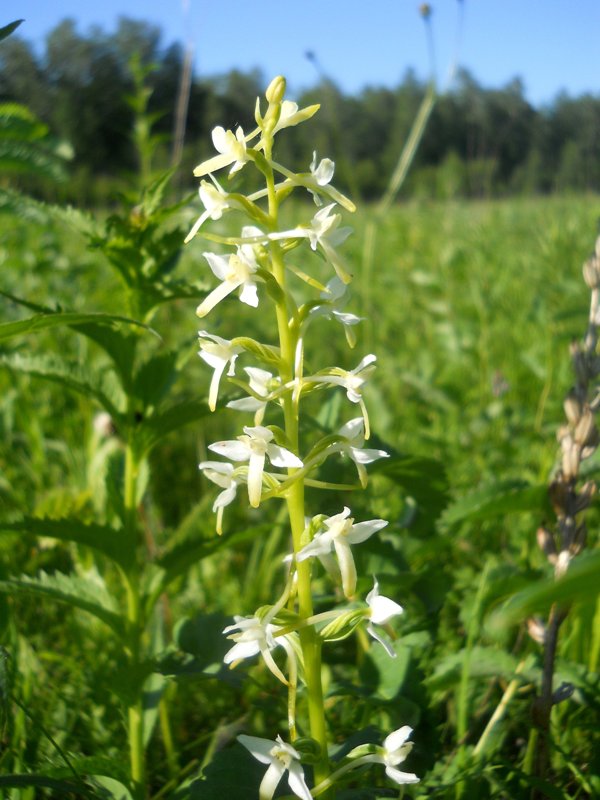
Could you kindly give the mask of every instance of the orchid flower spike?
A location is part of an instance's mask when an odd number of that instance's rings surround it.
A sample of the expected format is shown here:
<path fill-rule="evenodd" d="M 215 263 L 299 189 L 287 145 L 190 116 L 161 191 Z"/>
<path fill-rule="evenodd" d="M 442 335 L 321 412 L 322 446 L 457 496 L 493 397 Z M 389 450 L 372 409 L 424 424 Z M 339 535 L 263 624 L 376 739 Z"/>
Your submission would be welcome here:
<path fill-rule="evenodd" d="M 328 555 L 334 550 L 336 554 L 342 579 L 343 590 L 346 597 L 351 598 L 355 592 L 357 576 L 356 569 L 351 549 L 351 545 L 362 542 L 387 525 L 387 521 L 382 519 L 375 519 L 354 524 L 354 519 L 350 517 L 350 509 L 346 506 L 341 513 L 323 521 L 325 530 L 316 534 L 313 540 L 299 551 L 296 558 L 299 562 L 311 557 L 318 557 L 327 568 Z"/>
<path fill-rule="evenodd" d="M 257 508 L 260 504 L 263 472 L 266 458 L 268 457 L 272 465 L 278 467 L 291 467 L 300 468 L 304 465 L 299 458 L 288 450 L 272 442 L 274 435 L 272 431 L 265 427 L 259 425 L 254 427 L 244 426 L 244 433 L 235 440 L 217 442 L 209 446 L 210 450 L 234 461 L 249 462 L 248 471 L 248 493 L 250 505 Z"/>
<path fill-rule="evenodd" d="M 275 741 L 244 735 L 239 735 L 238 740 L 259 762 L 269 766 L 259 787 L 259 800 L 272 800 L 277 786 L 286 771 L 288 772 L 288 783 L 291 791 L 302 800 L 312 800 L 312 795 L 305 781 L 303 770 L 300 761 L 300 755 L 293 747 L 282 740 L 281 736 L 277 736 Z"/>

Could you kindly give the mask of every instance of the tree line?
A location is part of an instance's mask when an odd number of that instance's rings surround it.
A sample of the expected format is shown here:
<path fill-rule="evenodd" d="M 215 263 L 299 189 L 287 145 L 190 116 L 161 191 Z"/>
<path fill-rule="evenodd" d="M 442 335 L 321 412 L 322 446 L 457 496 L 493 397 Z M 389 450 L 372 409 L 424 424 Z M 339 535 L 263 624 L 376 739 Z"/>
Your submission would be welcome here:
<path fill-rule="evenodd" d="M 136 117 L 135 91 L 139 92 L 134 65 L 142 66 L 147 94 L 147 116 L 155 136 L 154 169 L 166 168 L 170 163 L 177 99 L 185 57 L 181 44 L 163 45 L 159 27 L 122 17 L 113 33 L 95 27 L 82 35 L 72 20 L 65 20 L 50 32 L 40 53 L 24 38 L 13 36 L 0 44 L 0 102 L 16 102 L 27 106 L 48 128 L 52 135 L 70 146 L 69 180 L 61 190 L 65 198 L 85 203 L 101 202 L 118 181 L 138 169 L 134 132 Z M 451 90 L 437 99 L 404 190 L 405 195 L 441 198 L 600 190 L 600 95 L 586 95 L 575 98 L 560 93 L 549 105 L 535 109 L 527 100 L 519 77 L 499 89 L 483 88 L 468 71 L 460 71 Z M 382 195 L 428 86 L 409 71 L 395 88 L 367 87 L 354 97 L 341 92 L 334 82 L 324 79 L 297 98 L 301 104 L 323 101 L 324 109 L 306 134 L 301 125 L 286 138 L 281 159 L 306 170 L 316 149 L 319 156 L 337 153 L 338 185 L 367 200 Z M 187 181 L 195 164 L 210 154 L 210 132 L 216 124 L 255 126 L 248 114 L 255 97 L 264 91 L 265 80 L 259 69 L 245 73 L 234 70 L 211 78 L 192 76 L 185 130 L 185 144 L 179 168 Z"/>

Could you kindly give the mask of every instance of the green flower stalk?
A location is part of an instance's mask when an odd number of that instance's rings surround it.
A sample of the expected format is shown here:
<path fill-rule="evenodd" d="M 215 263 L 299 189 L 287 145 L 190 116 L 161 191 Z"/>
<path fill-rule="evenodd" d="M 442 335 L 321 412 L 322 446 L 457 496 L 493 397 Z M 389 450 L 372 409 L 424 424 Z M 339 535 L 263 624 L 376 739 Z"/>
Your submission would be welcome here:
<path fill-rule="evenodd" d="M 367 481 L 366 465 L 388 455 L 383 451 L 363 447 L 371 428 L 362 390 L 375 368 L 376 356 L 368 353 L 352 370 L 334 366 L 304 375 L 304 345 L 307 328 L 318 317 L 340 323 L 351 348 L 356 342 L 355 327 L 361 319 L 343 309 L 351 273 L 338 249 L 350 233 L 336 207 L 354 211 L 354 203 L 331 186 L 335 164 L 314 154 L 308 172 L 294 173 L 278 163 L 273 156 L 276 134 L 310 119 L 318 110 L 317 104 L 302 109 L 284 98 L 286 80 L 277 76 L 266 90 L 267 107 L 264 114 L 258 99 L 255 112 L 256 128 L 250 133 L 215 128 L 212 139 L 218 154 L 199 165 L 193 174 L 202 179 L 199 192 L 204 208 L 185 240 L 190 242 L 208 222 L 235 211 L 246 217 L 240 236 L 207 236 L 232 250 L 228 254 L 202 253 L 218 284 L 198 305 L 197 316 L 207 319 L 220 301 L 237 296 L 250 313 L 271 303 L 278 335 L 276 343 L 260 343 L 242 334 L 227 340 L 203 330 L 200 335 L 200 357 L 213 369 L 208 406 L 215 411 L 222 377 L 244 390 L 246 396 L 228 403 L 228 407 L 254 416 L 235 439 L 211 443 L 209 450 L 226 461 L 204 461 L 199 467 L 221 490 L 214 503 L 217 532 L 222 533 L 224 511 L 241 486 L 253 508 L 277 497 L 286 503 L 293 546 L 285 589 L 278 601 L 248 617 L 239 617 L 223 631 L 233 643 L 224 660 L 232 667 L 241 660 L 261 656 L 272 675 L 288 689 L 289 744 L 279 735 L 268 741 L 245 735 L 239 739 L 268 770 L 259 789 L 260 800 L 269 800 L 286 772 L 291 791 L 298 797 L 332 797 L 337 779 L 366 763 L 382 764 L 395 783 L 416 782 L 416 776 L 393 769 L 411 748 L 403 743 L 410 729 L 402 729 L 401 755 L 388 755 L 389 736 L 380 755 L 357 753 L 355 765 L 352 754 L 343 769 L 332 772 L 322 678 L 322 646 L 333 646 L 366 621 L 368 634 L 393 658 L 396 654 L 384 633 L 376 628 L 404 611 L 398 603 L 379 594 L 377 579 L 363 606 L 356 607 L 357 572 L 352 550 L 387 525 L 385 519 L 355 521 L 348 506 L 332 517 L 309 513 L 304 500 L 306 486 L 334 489 L 365 488 Z M 344 388 L 348 401 L 361 409 L 336 432 L 311 443 L 300 436 L 300 418 L 306 396 L 333 390 Z M 312 575 L 320 562 L 342 590 L 351 606 L 314 614 Z M 343 455 L 355 463 L 359 482 L 356 487 L 319 481 L 317 472 L 326 459 Z M 281 205 L 296 191 L 311 196 L 318 208 L 310 220 L 285 229 L 280 222 Z M 264 187 L 247 196 L 226 190 L 212 173 L 227 168 L 230 177 L 252 166 L 261 174 Z M 319 253 L 333 271 L 326 284 L 298 265 L 304 251 L 310 264 L 312 251 Z M 298 736 L 296 713 L 297 682 L 303 682 L 309 729 Z M 315 292 L 314 298 L 300 304 L 290 289 L 290 272 Z M 248 356 L 260 363 L 244 367 L 247 382 L 236 373 L 236 360 Z M 283 427 L 268 423 L 269 411 L 276 405 L 283 413 Z M 312 764 L 314 789 L 309 789 L 302 764 Z M 276 662 L 272 651 L 285 652 L 286 667 Z M 303 745 L 313 740 L 307 752 Z"/>

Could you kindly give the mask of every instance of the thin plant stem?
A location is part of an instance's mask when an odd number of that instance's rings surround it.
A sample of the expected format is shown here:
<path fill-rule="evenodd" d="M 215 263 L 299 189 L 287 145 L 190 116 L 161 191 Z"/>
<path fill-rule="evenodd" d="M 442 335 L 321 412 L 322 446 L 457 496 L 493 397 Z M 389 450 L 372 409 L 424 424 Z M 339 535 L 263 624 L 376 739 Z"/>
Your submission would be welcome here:
<path fill-rule="evenodd" d="M 141 686 L 128 706 L 128 730 L 131 777 L 140 796 L 144 796 L 145 768 L 143 710 Z M 127 617 L 129 629 L 129 652 L 131 664 L 135 667 L 140 661 L 141 611 L 138 570 L 135 564 L 126 581 L 127 599 Z M 127 443 L 125 459 L 124 499 L 125 511 L 125 528 L 130 541 L 135 541 L 135 534 L 137 526 L 137 487 L 139 467 L 132 445 Z"/>
<path fill-rule="evenodd" d="M 485 727 L 473 751 L 473 756 L 478 757 L 482 755 L 486 749 L 492 733 L 494 729 L 504 716 L 511 701 L 521 684 L 520 678 L 514 678 L 508 685 L 505 690 L 501 699 Z M 524 660 L 517 665 L 515 670 L 515 674 L 520 674 L 526 665 Z"/>

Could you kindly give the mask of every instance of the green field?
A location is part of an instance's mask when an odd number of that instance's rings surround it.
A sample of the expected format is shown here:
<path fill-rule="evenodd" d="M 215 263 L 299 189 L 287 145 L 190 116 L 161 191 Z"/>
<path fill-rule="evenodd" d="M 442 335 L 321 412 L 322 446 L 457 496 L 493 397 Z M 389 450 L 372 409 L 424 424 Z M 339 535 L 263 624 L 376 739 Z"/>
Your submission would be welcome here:
<path fill-rule="evenodd" d="M 215 281 L 201 254 L 208 244 L 197 238 L 185 247 L 169 277 L 173 300 L 159 303 L 149 266 L 135 305 L 115 267 L 137 222 L 121 208 L 122 228 L 113 227 L 110 247 L 81 235 L 83 223 L 33 205 L 21 213 L 0 215 L 1 290 L 30 304 L 3 297 L 3 323 L 54 311 L 118 315 L 142 321 L 149 327 L 95 325 L 90 319 L 36 330 L 31 325 L 2 340 L 0 411 L 0 794 L 12 800 L 69 797 L 144 798 L 146 790 L 131 786 L 126 712 L 142 708 L 148 798 L 254 798 L 262 772 L 234 740 L 241 731 L 268 737 L 287 726 L 285 693 L 257 658 L 228 671 L 221 662 L 229 644 L 221 632 L 235 614 L 250 615 L 282 591 L 282 558 L 290 549 L 288 529 L 277 502 L 248 511 L 242 496 L 226 509 L 223 537 L 216 537 L 212 509 L 216 488 L 196 469 L 211 442 L 237 436 L 240 415 L 224 406 L 241 391 L 223 378 L 217 413 L 206 410 L 210 371 L 197 356 L 197 303 Z M 399 795 L 379 769 L 340 790 L 338 800 L 377 798 L 530 798 L 590 798 L 600 796 L 599 738 L 600 605 L 590 577 L 581 576 L 580 590 L 558 599 L 570 609 L 559 636 L 555 684 L 567 683 L 569 696 L 552 711 L 550 765 L 543 782 L 533 776 L 536 733 L 531 724 L 532 701 L 541 684 L 542 648 L 527 633 L 527 619 L 549 605 L 526 605 L 533 588 L 551 586 L 551 569 L 535 541 L 538 526 L 555 524 L 547 489 L 558 459 L 557 429 L 564 424 L 563 400 L 574 380 L 568 345 L 586 334 L 590 296 L 580 268 L 594 246 L 600 203 L 595 195 L 473 202 L 405 203 L 379 220 L 369 207 L 343 218 L 355 230 L 343 250 L 354 279 L 347 309 L 362 316 L 355 351 L 348 351 L 343 335 L 315 322 L 306 343 L 317 370 L 334 363 L 351 370 L 367 352 L 378 354 L 377 368 L 366 389 L 374 446 L 394 455 L 371 466 L 367 492 L 331 492 L 321 512 L 333 515 L 348 504 L 359 519 L 386 518 L 390 525 L 355 554 L 362 598 L 377 575 L 383 591 L 406 608 L 389 629 L 397 659 L 391 660 L 361 632 L 326 649 L 323 683 L 333 747 L 380 740 L 376 734 L 411 725 L 415 745 L 406 766 L 422 779 Z M 97 542 L 133 512 L 139 538 L 132 544 L 141 596 L 152 597 L 134 655 L 123 647 L 121 612 L 136 616 L 121 576 L 128 570 L 118 536 Z M 98 429 L 98 413 L 125 400 L 117 381 L 127 372 L 125 350 L 134 339 L 139 361 L 123 415 L 146 446 L 133 496 L 128 498 L 124 428 Z M 244 319 L 244 334 L 274 345 L 271 321 L 228 298 L 211 317 L 211 332 L 227 337 Z M 347 418 L 342 390 L 308 397 L 304 434 L 335 431 Z M 195 199 L 164 222 L 171 233 L 160 245 L 176 253 L 199 208 Z M 323 572 L 315 575 L 315 609 L 330 605 L 334 590 Z M 322 480 L 355 480 L 353 468 L 326 464 Z M 597 546 L 598 507 L 595 501 L 587 513 L 588 550 Z M 365 230 L 374 218 L 377 233 L 367 275 L 365 271 Z M 523 602 L 521 616 L 501 616 L 508 602 Z M 225 778 L 241 770 L 247 788 L 232 788 Z M 584 462 L 586 477 L 599 470 L 594 454 Z M 321 265 L 308 250 L 305 270 Z M 90 216 L 91 224 L 103 228 L 105 214 Z"/>

